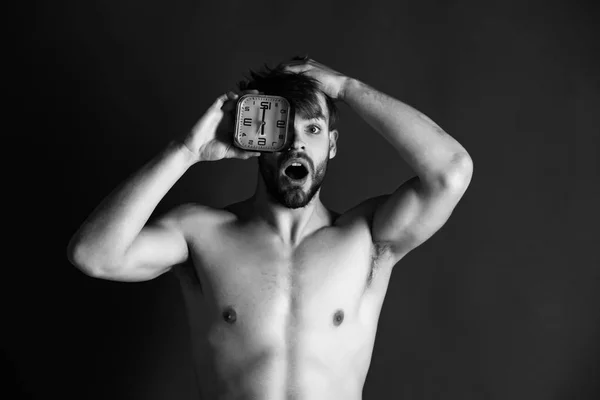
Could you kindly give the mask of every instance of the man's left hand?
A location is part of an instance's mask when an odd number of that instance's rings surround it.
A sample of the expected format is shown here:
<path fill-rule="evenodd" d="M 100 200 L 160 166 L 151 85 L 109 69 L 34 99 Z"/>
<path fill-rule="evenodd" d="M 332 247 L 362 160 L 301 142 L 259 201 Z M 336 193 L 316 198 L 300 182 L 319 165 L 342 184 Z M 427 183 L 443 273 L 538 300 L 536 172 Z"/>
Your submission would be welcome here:
<path fill-rule="evenodd" d="M 335 100 L 342 100 L 343 102 L 345 88 L 350 78 L 314 60 L 307 58 L 300 59 L 296 58 L 286 63 L 285 70 L 288 71 L 298 73 L 302 72 L 315 79 L 320 83 L 320 89 L 331 98 Z"/>

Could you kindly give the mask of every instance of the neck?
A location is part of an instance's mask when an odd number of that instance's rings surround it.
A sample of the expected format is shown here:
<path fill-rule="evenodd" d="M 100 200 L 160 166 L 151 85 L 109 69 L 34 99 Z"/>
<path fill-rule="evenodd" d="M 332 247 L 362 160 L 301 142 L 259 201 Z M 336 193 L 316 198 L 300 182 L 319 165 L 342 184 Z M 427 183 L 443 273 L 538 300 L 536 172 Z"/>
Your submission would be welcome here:
<path fill-rule="evenodd" d="M 330 213 L 321 202 L 320 197 L 320 189 L 305 207 L 294 209 L 287 208 L 281 204 L 270 195 L 262 178 L 259 172 L 257 181 L 256 192 L 250 200 L 253 215 L 262 220 L 271 227 L 284 244 L 297 245 L 307 236 L 325 226 L 331 225 L 332 219 Z"/>

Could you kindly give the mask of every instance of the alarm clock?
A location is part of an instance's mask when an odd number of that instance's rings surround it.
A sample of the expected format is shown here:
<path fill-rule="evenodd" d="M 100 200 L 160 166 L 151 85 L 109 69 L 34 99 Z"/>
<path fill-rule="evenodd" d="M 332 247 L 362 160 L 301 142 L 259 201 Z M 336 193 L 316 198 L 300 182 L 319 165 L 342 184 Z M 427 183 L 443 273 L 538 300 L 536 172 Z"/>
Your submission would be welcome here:
<path fill-rule="evenodd" d="M 264 152 L 275 152 L 284 150 L 288 142 L 288 126 L 290 115 L 290 102 L 282 96 L 246 94 L 238 99 L 236 112 L 235 129 L 233 141 L 236 146 L 244 150 Z"/>

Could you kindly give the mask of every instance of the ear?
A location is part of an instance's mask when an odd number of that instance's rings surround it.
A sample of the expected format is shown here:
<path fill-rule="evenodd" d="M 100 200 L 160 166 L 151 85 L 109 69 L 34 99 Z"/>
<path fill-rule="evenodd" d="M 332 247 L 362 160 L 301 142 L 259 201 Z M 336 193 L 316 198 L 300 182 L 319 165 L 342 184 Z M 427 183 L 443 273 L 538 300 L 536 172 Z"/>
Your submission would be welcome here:
<path fill-rule="evenodd" d="M 334 129 L 329 132 L 329 159 L 333 159 L 335 156 L 337 152 L 337 148 L 338 130 Z"/>

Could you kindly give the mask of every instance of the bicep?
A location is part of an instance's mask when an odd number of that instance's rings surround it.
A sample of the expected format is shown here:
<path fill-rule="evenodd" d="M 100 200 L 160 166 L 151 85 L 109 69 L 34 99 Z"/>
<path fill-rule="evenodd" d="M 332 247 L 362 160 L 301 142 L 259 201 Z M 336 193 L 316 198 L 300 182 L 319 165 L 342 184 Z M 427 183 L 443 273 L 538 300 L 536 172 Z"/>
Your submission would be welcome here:
<path fill-rule="evenodd" d="M 170 270 L 173 266 L 184 262 L 188 256 L 188 249 L 185 237 L 178 225 L 172 218 L 166 216 L 154 222 L 146 225 L 141 231 L 126 252 L 122 264 L 107 278 L 112 280 L 127 281 L 143 281 L 152 279 Z"/>
<path fill-rule="evenodd" d="M 445 224 L 466 189 L 466 185 L 425 185 L 417 175 L 405 182 L 393 193 L 380 199 L 373 215 L 372 228 L 373 242 L 388 244 L 395 254 L 405 254 L 427 240 Z"/>

